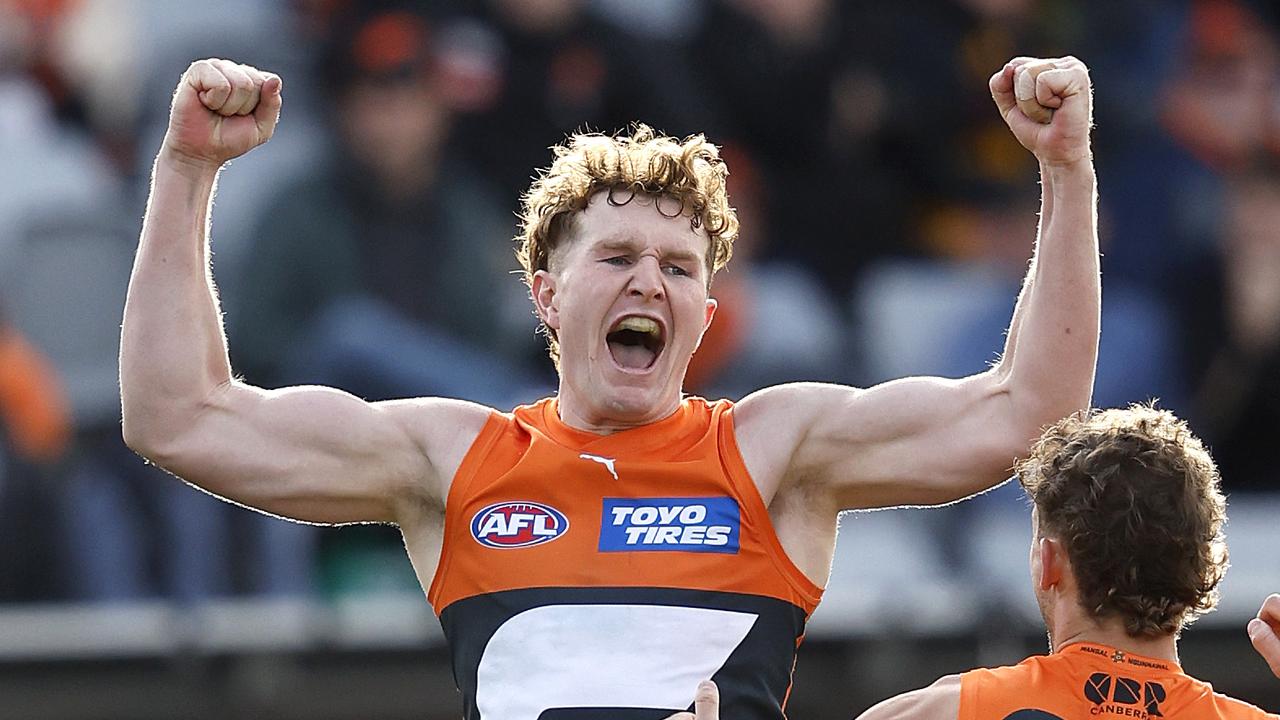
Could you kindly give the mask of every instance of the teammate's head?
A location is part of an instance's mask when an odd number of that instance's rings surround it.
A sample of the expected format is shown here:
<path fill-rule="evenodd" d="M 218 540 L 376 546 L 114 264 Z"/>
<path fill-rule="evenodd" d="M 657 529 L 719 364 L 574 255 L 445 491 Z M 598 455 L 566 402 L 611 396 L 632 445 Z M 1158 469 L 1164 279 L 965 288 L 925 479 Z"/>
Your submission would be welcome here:
<path fill-rule="evenodd" d="M 1136 405 L 1127 408 L 1095 411 L 1066 418 L 1046 431 L 1018 467 L 1018 476 L 1033 503 L 1036 531 L 1032 552 L 1033 575 L 1043 573 L 1046 553 L 1063 551 L 1077 605 L 1096 623 L 1119 620 L 1130 637 L 1155 637 L 1176 633 L 1198 616 L 1212 610 L 1217 600 L 1217 587 L 1227 568 L 1227 554 L 1221 531 L 1225 516 L 1225 501 L 1219 487 L 1219 475 L 1211 456 L 1183 422 L 1167 411 Z M 1052 629 L 1046 584 L 1037 576 L 1037 597 Z"/>
<path fill-rule="evenodd" d="M 556 273 L 567 249 L 585 236 L 583 217 L 594 206 L 648 205 L 651 215 L 670 224 L 681 223 L 703 238 L 704 288 L 709 287 L 711 276 L 728 262 L 739 225 L 726 193 L 725 182 L 728 172 L 716 147 L 697 134 L 682 140 L 658 134 L 642 123 L 627 135 L 574 134 L 565 143 L 552 148 L 555 158 L 551 166 L 542 172 L 523 197 L 517 255 L 523 268 L 525 281 L 532 289 L 538 271 Z M 560 367 L 560 333 L 539 310 L 552 358 Z"/>

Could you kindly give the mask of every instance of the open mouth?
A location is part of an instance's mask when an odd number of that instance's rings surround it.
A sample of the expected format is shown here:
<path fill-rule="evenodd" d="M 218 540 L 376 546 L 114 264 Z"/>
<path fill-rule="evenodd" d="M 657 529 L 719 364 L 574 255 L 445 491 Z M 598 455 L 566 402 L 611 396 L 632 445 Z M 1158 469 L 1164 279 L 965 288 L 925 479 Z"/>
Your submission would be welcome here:
<path fill-rule="evenodd" d="M 662 326 L 656 321 L 650 318 L 638 316 L 626 316 L 617 321 L 606 336 L 606 341 L 611 355 L 618 366 L 624 370 L 643 371 L 652 367 L 665 346 Z"/>

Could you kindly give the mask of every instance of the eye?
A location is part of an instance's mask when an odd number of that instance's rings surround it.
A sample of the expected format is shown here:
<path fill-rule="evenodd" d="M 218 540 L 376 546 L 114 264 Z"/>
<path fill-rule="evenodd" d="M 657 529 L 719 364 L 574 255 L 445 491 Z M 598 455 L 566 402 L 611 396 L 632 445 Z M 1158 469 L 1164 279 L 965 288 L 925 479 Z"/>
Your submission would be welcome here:
<path fill-rule="evenodd" d="M 612 257 L 606 258 L 601 262 L 616 266 L 624 266 L 629 265 L 631 261 L 629 257 L 625 256 L 614 256 Z"/>
<path fill-rule="evenodd" d="M 682 277 L 689 277 L 693 274 L 683 267 L 676 265 L 669 265 L 665 267 L 666 272 L 672 275 Z"/>

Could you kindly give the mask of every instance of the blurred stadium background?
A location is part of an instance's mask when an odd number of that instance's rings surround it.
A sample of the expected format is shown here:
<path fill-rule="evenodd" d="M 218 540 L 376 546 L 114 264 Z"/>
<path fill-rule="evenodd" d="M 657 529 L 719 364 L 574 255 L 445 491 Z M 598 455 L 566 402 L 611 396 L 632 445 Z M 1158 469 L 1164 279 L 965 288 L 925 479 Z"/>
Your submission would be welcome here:
<path fill-rule="evenodd" d="M 1110 406 L 1154 398 L 1189 419 L 1215 450 L 1229 494 L 1232 561 L 1220 610 L 1193 627 L 1183 641 L 1183 665 L 1225 691 L 1280 710 L 1280 686 L 1251 652 L 1242 626 L 1268 592 L 1280 590 L 1280 474 L 1273 456 L 1280 433 L 1280 52 L 1275 4 L 1238 0 L 1074 2 L 1042 0 L 472 0 L 430 2 L 77 0 L 0 0 L 0 697 L 0 718 L 451 718 L 460 710 L 440 632 L 391 528 L 320 529 L 280 522 L 216 501 L 146 466 L 120 444 L 115 361 L 124 288 L 172 87 L 191 59 L 220 55 L 280 73 L 286 101 L 277 137 L 224 172 L 214 214 L 215 263 L 236 370 L 258 385 L 329 382 L 370 398 L 441 393 L 509 407 L 555 386 L 510 252 L 517 198 L 553 143 L 575 129 L 611 130 L 640 119 L 675 135 L 702 131 L 725 148 L 744 229 L 733 264 L 714 286 L 722 311 L 690 374 L 689 391 L 734 398 L 766 383 L 809 378 L 864 384 L 908 374 L 962 375 L 981 369 L 998 351 L 1036 227 L 1035 161 L 1010 138 L 988 98 L 985 80 L 1012 55 L 1079 55 L 1093 70 L 1105 281 L 1103 337 L 1095 403 Z M 846 515 L 831 585 L 800 653 L 791 717 L 851 717 L 877 699 L 977 665 L 1014 662 L 1045 645 L 1027 580 L 1028 513 L 1014 485 L 956 507 Z"/>

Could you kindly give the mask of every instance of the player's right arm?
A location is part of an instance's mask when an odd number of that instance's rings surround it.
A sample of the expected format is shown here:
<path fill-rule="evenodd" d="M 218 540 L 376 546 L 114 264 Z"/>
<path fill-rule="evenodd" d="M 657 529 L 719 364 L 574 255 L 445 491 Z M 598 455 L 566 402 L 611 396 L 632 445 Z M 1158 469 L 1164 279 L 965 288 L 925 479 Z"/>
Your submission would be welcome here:
<path fill-rule="evenodd" d="M 120 358 L 124 437 L 128 446 L 167 470 L 215 494 L 270 513 L 311 522 L 394 522 L 424 506 L 441 507 L 452 472 L 489 412 L 474 404 L 438 399 L 370 403 L 330 388 L 306 387 L 266 390 L 243 383 L 232 376 L 215 288 L 209 270 L 208 217 L 217 174 L 224 163 L 269 140 L 281 108 L 280 78 L 253 68 L 217 59 L 194 62 L 183 76 L 174 95 L 169 127 L 154 167 L 151 191 L 125 307 Z"/>

